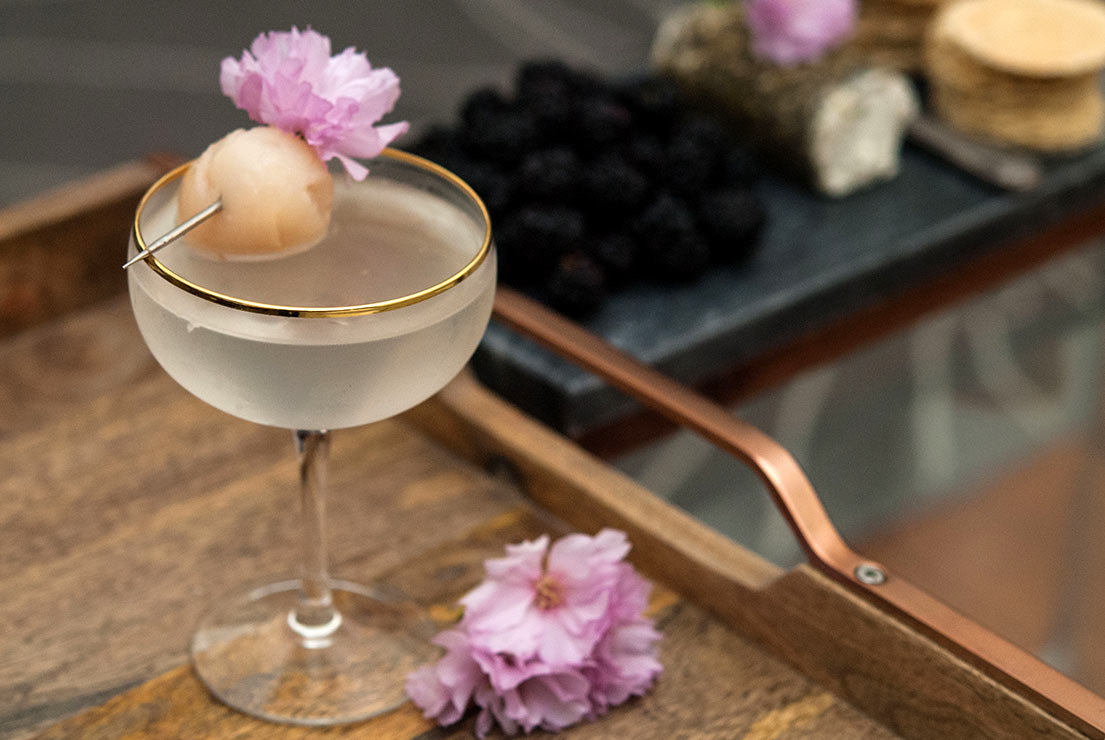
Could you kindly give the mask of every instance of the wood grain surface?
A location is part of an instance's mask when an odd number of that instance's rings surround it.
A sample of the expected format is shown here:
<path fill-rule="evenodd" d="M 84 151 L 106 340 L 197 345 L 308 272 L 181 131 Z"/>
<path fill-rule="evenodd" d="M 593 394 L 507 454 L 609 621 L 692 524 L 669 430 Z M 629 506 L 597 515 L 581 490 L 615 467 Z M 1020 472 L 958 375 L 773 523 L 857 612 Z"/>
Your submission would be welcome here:
<path fill-rule="evenodd" d="M 118 299 L 8 339 L 0 347 L 4 383 L 5 422 L 0 450 L 0 625 L 0 738 L 23 738 L 76 711 L 111 701 L 42 732 L 45 738 L 372 737 L 469 737 L 470 720 L 455 732 L 437 731 L 410 706 L 373 722 L 326 732 L 269 725 L 237 714 L 213 702 L 184 663 L 188 633 L 205 607 L 246 582 L 289 573 L 294 565 L 294 465 L 289 434 L 235 420 L 193 399 L 157 369 L 145 353 L 125 304 Z M 335 435 L 330 522 L 336 575 L 363 581 L 383 581 L 439 616 L 454 616 L 453 601 L 482 576 L 481 562 L 509 543 L 566 526 L 536 508 L 513 486 L 458 457 L 403 421 L 392 421 Z M 585 737 L 889 738 L 893 735 L 688 601 L 660 597 L 657 614 L 665 634 L 663 657 L 668 670 L 655 693 L 569 734 Z M 647 562 L 647 547 L 638 543 L 638 554 Z"/>
<path fill-rule="evenodd" d="M 128 232 L 138 198 L 170 163 L 171 157 L 153 157 L 146 161 L 127 163 L 80 181 L 59 188 L 31 201 L 0 211 L 0 337 L 54 316 L 96 302 L 123 289 L 126 280 L 119 267 L 124 256 Z"/>

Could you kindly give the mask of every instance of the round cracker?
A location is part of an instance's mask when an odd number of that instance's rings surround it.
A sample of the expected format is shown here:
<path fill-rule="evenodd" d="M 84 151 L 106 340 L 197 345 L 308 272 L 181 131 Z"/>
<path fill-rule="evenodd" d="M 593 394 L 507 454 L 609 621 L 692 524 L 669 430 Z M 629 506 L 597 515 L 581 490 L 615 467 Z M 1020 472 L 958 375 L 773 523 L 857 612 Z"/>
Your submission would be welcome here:
<path fill-rule="evenodd" d="M 1059 110 L 1026 108 L 1022 106 L 1003 107 L 984 96 L 966 96 L 957 91 L 939 86 L 934 86 L 930 99 L 938 115 L 960 130 L 1000 144 L 1024 147 L 1043 152 L 1068 152 L 1078 150 L 1100 142 L 1105 124 L 1105 105 L 1100 96 L 1087 96 L 1073 105 Z"/>
<path fill-rule="evenodd" d="M 984 64 L 1016 74 L 1037 77 L 1059 77 L 1083 74 L 1101 69 L 1105 64 L 1105 7 L 1096 0 L 961 0 L 941 10 L 937 17 L 934 32 L 947 38 Z"/>
<path fill-rule="evenodd" d="M 975 92 L 1021 99 L 1024 104 L 1031 104 L 1039 98 L 1079 97 L 1085 94 L 1093 94 L 1099 86 L 1099 72 L 1058 78 L 1040 78 L 1018 75 L 983 65 L 945 37 L 937 34 L 931 34 L 926 40 L 924 58 L 926 72 L 929 78 L 950 87 L 966 92 Z"/>

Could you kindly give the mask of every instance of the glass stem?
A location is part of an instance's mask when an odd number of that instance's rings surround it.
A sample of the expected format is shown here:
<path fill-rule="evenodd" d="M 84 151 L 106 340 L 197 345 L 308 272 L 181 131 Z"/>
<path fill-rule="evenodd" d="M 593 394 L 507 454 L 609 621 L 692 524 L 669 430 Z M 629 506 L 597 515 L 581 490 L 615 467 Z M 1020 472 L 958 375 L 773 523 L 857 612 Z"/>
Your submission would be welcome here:
<path fill-rule="evenodd" d="M 294 437 L 299 463 L 302 535 L 301 590 L 298 604 L 288 622 L 294 630 L 309 640 L 325 638 L 340 626 L 340 616 L 334 608 L 329 582 L 325 524 L 325 499 L 330 441 L 330 433 L 325 430 L 295 430 Z"/>

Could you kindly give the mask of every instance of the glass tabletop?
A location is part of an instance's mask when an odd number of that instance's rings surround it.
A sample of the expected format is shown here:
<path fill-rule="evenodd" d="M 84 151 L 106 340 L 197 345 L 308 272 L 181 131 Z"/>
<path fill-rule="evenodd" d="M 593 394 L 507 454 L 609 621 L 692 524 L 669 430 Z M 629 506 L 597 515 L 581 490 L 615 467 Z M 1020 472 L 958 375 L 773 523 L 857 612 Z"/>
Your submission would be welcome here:
<path fill-rule="evenodd" d="M 802 465 L 837 526 L 851 545 L 1015 644 L 1031 652 L 1099 694 L 1105 694 L 1105 605 L 1105 554 L 1099 554 L 1097 534 L 1105 524 L 1105 457 L 1101 452 L 1105 418 L 1105 240 L 1094 240 L 990 291 L 934 313 L 887 338 L 795 376 L 783 384 L 733 407 L 733 413 L 778 439 Z M 804 560 L 800 548 L 753 473 L 691 432 L 679 431 L 620 455 L 612 461 L 646 486 L 774 563 L 788 567 Z"/>

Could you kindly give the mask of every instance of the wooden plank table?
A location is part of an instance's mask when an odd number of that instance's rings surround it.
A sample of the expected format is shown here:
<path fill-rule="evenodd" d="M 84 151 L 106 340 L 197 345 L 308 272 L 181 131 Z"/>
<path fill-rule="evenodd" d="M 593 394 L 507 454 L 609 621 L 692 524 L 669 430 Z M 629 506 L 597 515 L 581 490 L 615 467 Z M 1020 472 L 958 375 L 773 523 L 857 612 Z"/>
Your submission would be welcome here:
<path fill-rule="evenodd" d="M 117 299 L 16 336 L 0 346 L 4 417 L 0 451 L 0 518 L 5 536 L 0 544 L 0 623 L 6 625 L 0 654 L 0 738 L 25 738 L 44 725 L 122 692 L 115 700 L 45 732 L 43 738 L 129 737 L 296 737 L 311 733 L 256 721 L 215 704 L 184 663 L 189 633 L 205 607 L 247 581 L 294 570 L 295 519 L 287 512 L 295 494 L 295 464 L 288 434 L 233 419 L 190 397 L 163 373 L 145 350 L 124 300 Z M 388 422 L 335 435 L 330 523 L 336 573 L 363 581 L 382 579 L 436 614 L 452 615 L 453 600 L 481 578 L 481 560 L 501 552 L 503 544 L 566 528 L 524 500 L 517 489 L 475 468 L 403 422 Z M 698 736 L 893 738 L 892 734 L 692 605 L 662 592 L 655 606 L 663 633 L 666 675 L 656 693 L 577 733 L 582 737 L 664 737 L 678 730 Z M 377 721 L 320 734 L 354 737 L 439 737 L 411 706 Z"/>
<path fill-rule="evenodd" d="M 101 297 L 74 275 L 62 315 L 41 307 L 39 321 L 0 340 L 0 738 L 459 738 L 472 736 L 471 718 L 452 729 L 436 729 L 409 704 L 383 717 L 343 728 L 314 730 L 263 723 L 225 708 L 206 693 L 186 663 L 187 640 L 200 614 L 221 595 L 292 572 L 295 561 L 295 463 L 287 433 L 234 419 L 194 399 L 161 372 L 141 341 L 124 297 Z M 631 558 L 657 585 L 652 608 L 662 632 L 665 673 L 652 693 L 563 734 L 574 737 L 801 739 L 806 738 L 1076 738 L 1084 736 L 807 566 L 783 573 L 658 499 L 478 385 L 465 373 L 434 400 L 397 419 L 334 435 L 329 534 L 335 575 L 362 582 L 382 582 L 408 597 L 443 625 L 456 618 L 455 599 L 482 577 L 481 563 L 508 543 L 548 533 L 616 526 L 626 530 L 635 546 Z M 103 256 L 80 239 L 89 212 L 116 220 L 120 202 L 137 194 L 125 188 L 108 194 L 115 207 L 64 213 L 0 238 L 0 276 L 28 244 L 43 244 L 43 227 L 59 235 L 41 251 L 40 265 L 85 248 L 85 259 L 118 261 L 126 224 L 118 224 L 119 246 Z M 26 295 L 49 295 L 32 284 Z"/>

